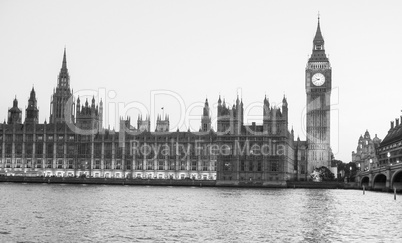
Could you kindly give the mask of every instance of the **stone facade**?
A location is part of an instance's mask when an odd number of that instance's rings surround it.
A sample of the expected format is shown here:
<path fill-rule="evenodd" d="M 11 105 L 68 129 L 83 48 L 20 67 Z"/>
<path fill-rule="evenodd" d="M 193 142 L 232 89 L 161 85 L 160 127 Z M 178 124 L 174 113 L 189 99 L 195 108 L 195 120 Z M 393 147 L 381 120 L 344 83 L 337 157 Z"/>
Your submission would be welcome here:
<path fill-rule="evenodd" d="M 76 101 L 70 88 L 70 78 L 67 67 L 66 50 L 64 52 L 62 65 L 51 101 L 49 122 L 39 123 L 39 112 L 34 89 L 32 89 L 24 122 L 22 122 L 22 114 L 16 98 L 9 111 L 7 123 L 0 124 L 0 172 L 10 174 L 53 176 L 77 176 L 164 179 L 193 179 L 216 180 L 218 184 L 236 185 L 240 183 L 249 183 L 265 185 L 284 185 L 287 180 L 306 180 L 314 167 L 324 165 L 329 167 L 328 160 L 331 153 L 329 139 L 330 126 L 329 103 L 331 84 L 331 69 L 324 48 L 319 22 L 313 44 L 313 51 L 306 68 L 307 116 L 307 141 L 295 140 L 293 129 L 289 130 L 288 113 L 289 109 L 287 100 L 284 96 L 280 107 L 271 106 L 266 96 L 263 101 L 263 118 L 261 124 L 244 124 L 244 103 L 239 96 L 231 108 L 219 95 L 217 110 L 216 132 L 212 128 L 209 103 L 206 99 L 200 122 L 199 132 L 182 131 L 170 132 L 169 115 L 157 115 L 155 132 L 150 131 L 150 117 L 146 114 L 139 115 L 136 127 L 132 127 L 130 118 L 120 118 L 120 131 L 103 128 L 103 104 L 100 100 L 98 105 L 94 98 L 82 105 L 79 96 Z M 322 79 L 316 79 L 316 74 L 321 75 Z"/>
<path fill-rule="evenodd" d="M 356 166 L 360 171 L 364 171 L 372 169 L 378 167 L 378 161 L 376 153 L 376 150 L 379 146 L 382 140 L 378 138 L 376 133 L 374 138 L 372 140 L 369 133 L 366 129 L 366 131 L 363 138 L 362 134 L 361 136 L 360 136 L 358 141 L 358 145 L 356 149 L 356 152 L 352 151 L 352 162 L 356 164 Z"/>

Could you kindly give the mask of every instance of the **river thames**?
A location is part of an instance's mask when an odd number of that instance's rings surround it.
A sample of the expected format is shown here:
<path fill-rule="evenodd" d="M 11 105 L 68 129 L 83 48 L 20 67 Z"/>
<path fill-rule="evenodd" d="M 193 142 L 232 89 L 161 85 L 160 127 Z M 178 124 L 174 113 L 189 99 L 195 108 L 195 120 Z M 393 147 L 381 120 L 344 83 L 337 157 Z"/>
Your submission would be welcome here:
<path fill-rule="evenodd" d="M 367 191 L 364 196 L 362 191 L 352 190 L 289 189 L 200 188 L 196 187 L 107 186 L 97 185 L 31 184 L 1 183 L 0 188 L 0 242 L 189 242 L 193 241 L 218 242 L 383 242 L 393 242 L 402 239 L 401 223 L 402 209 L 402 195 L 394 201 L 393 194 Z"/>

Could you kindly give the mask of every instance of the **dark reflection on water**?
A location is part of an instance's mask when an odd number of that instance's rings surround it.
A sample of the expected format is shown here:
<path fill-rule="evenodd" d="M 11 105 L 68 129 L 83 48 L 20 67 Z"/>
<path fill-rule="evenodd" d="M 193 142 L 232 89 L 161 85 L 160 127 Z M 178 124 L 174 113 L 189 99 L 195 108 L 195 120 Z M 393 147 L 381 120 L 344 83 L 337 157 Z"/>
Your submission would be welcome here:
<path fill-rule="evenodd" d="M 392 194 L 368 192 L 363 196 L 361 191 L 348 190 L 256 189 L 213 188 L 151 187 L 117 186 L 67 185 L 29 184 L 14 184 L 2 183 L 0 187 L 0 242 L 136 242 L 197 241 L 220 242 L 320 242 L 395 241 L 402 238 L 401 223 L 402 210 L 401 197 L 395 202 Z"/>

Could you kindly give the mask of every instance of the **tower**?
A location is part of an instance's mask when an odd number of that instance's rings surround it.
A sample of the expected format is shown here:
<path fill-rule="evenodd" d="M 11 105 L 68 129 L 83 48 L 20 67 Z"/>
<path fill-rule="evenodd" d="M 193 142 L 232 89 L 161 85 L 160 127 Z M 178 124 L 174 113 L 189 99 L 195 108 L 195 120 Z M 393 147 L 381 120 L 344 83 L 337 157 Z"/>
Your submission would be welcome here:
<path fill-rule="evenodd" d="M 138 116 L 137 125 L 137 129 L 140 131 L 150 131 L 150 120 L 149 116 L 146 116 L 144 121 L 141 114 Z"/>
<path fill-rule="evenodd" d="M 156 127 L 155 132 L 169 132 L 169 117 L 170 116 L 166 115 L 163 117 L 159 115 L 158 115 L 156 123 Z"/>
<path fill-rule="evenodd" d="M 86 100 L 85 105 L 85 106 L 80 107 L 80 100 L 78 96 L 77 100 L 76 113 L 76 126 L 82 129 L 87 130 L 92 130 L 96 129 L 96 131 L 101 131 L 102 127 L 102 112 L 103 106 L 102 101 L 100 102 L 99 107 L 95 103 L 95 98 L 93 97 L 91 101 L 91 105 L 88 104 L 88 100 Z"/>
<path fill-rule="evenodd" d="M 18 101 L 15 96 L 15 98 L 13 102 L 13 107 L 9 109 L 8 114 L 8 124 L 21 124 L 22 114 L 21 110 L 18 107 Z"/>
<path fill-rule="evenodd" d="M 55 123 L 74 122 L 74 103 L 72 94 L 70 88 L 70 78 L 67 67 L 66 56 L 66 49 L 64 49 L 64 53 L 63 58 L 62 67 L 58 76 L 58 81 L 57 86 L 52 96 L 50 107 L 50 114 L 49 123 Z"/>
<path fill-rule="evenodd" d="M 222 103 L 220 96 L 219 97 L 217 111 L 217 133 L 223 134 L 240 135 L 243 124 L 244 119 L 243 114 L 244 113 L 243 102 L 239 100 L 238 96 L 235 103 L 232 107 L 226 105 L 225 98 Z"/>
<path fill-rule="evenodd" d="M 331 79 L 331 68 L 330 63 L 326 55 L 324 45 L 324 40 L 321 33 L 320 26 L 320 19 L 318 16 L 318 23 L 316 33 L 313 42 L 313 47 L 312 54 L 309 59 L 306 68 L 305 83 L 307 99 L 306 106 L 306 128 L 307 134 L 306 134 L 308 150 L 308 156 L 307 161 L 308 165 L 308 173 L 311 173 L 314 168 L 323 166 L 330 167 L 331 158 L 330 137 L 330 101 L 332 80 Z"/>
<path fill-rule="evenodd" d="M 32 88 L 28 102 L 28 106 L 26 109 L 26 116 L 25 123 L 30 124 L 37 124 L 38 122 L 39 111 L 37 107 L 36 93 L 35 92 L 34 88 Z"/>
<path fill-rule="evenodd" d="M 201 118 L 201 130 L 202 132 L 206 132 L 210 131 L 211 127 L 211 121 L 210 112 L 209 108 L 208 99 L 206 99 L 205 104 L 203 110 L 203 114 Z"/>

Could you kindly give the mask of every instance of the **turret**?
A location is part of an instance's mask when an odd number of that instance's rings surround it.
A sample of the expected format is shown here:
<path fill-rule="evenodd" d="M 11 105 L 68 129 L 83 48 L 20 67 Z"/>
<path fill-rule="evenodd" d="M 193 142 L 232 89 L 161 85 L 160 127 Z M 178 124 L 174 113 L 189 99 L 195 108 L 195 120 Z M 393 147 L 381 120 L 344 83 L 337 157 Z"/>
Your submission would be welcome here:
<path fill-rule="evenodd" d="M 156 127 L 155 131 L 158 132 L 168 132 L 169 130 L 169 118 L 167 114 L 163 119 L 162 116 L 158 115 L 156 126 Z"/>
<path fill-rule="evenodd" d="M 284 95 L 282 102 L 282 112 L 284 117 L 287 118 L 288 116 L 288 105 L 287 100 Z"/>
<path fill-rule="evenodd" d="M 145 119 L 146 120 L 143 120 L 142 115 L 141 113 L 138 117 L 137 122 L 137 129 L 141 131 L 150 131 L 150 119 L 147 115 Z"/>
<path fill-rule="evenodd" d="M 203 110 L 203 114 L 201 118 L 201 131 L 206 132 L 210 130 L 211 128 L 211 121 L 210 112 L 209 108 L 208 99 L 206 99 L 205 102 Z"/>
<path fill-rule="evenodd" d="M 93 96 L 91 104 L 91 108 L 94 109 L 95 107 L 95 100 L 94 96 Z"/>
<path fill-rule="evenodd" d="M 25 123 L 30 124 L 37 124 L 38 122 L 39 111 L 37 107 L 37 105 L 36 94 L 34 89 L 33 87 L 30 93 L 30 97 L 28 101 L 28 106 L 26 109 L 26 114 Z"/>
<path fill-rule="evenodd" d="M 76 107 L 76 112 L 79 113 L 80 113 L 80 107 L 81 109 L 80 104 L 80 99 L 78 95 Z"/>
<path fill-rule="evenodd" d="M 15 98 L 13 102 L 13 107 L 9 109 L 8 114 L 8 124 L 21 124 L 22 117 L 22 113 L 20 109 L 18 107 L 18 101 L 15 96 Z"/>

